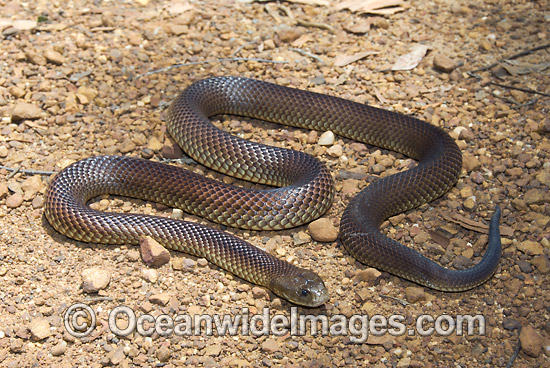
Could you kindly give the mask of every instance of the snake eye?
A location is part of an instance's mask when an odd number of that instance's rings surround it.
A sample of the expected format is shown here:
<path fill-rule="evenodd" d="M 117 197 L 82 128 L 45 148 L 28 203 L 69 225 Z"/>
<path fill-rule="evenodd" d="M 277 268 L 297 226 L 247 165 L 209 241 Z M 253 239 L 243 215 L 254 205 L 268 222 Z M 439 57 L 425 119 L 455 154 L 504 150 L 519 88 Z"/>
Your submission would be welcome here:
<path fill-rule="evenodd" d="M 306 289 L 302 289 L 301 291 L 301 295 L 304 297 L 308 296 L 309 295 L 309 291 Z"/>

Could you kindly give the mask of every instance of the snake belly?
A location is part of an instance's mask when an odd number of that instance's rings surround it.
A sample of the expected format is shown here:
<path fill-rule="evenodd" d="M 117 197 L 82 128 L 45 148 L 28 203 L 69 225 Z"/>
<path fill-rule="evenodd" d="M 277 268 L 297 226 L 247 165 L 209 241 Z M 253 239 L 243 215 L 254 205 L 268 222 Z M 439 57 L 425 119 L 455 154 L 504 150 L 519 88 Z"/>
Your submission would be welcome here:
<path fill-rule="evenodd" d="M 389 217 L 435 199 L 449 190 L 457 180 L 463 163 L 460 150 L 450 136 L 441 129 L 415 118 L 330 96 L 240 77 L 214 77 L 193 83 L 174 100 L 167 113 L 167 129 L 184 151 L 197 161 L 212 169 L 242 179 L 276 187 L 266 190 L 246 189 L 222 183 L 173 166 L 131 157 L 101 156 L 78 161 L 56 175 L 46 191 L 45 216 L 56 230 L 76 240 L 109 244 L 138 243 L 140 236 L 149 235 L 168 248 L 203 257 L 246 280 L 266 287 L 294 303 L 309 306 L 318 306 L 328 301 L 328 293 L 319 275 L 280 260 L 229 234 L 194 223 L 147 215 L 100 212 L 85 205 L 92 198 L 105 193 L 133 197 L 162 203 L 228 226 L 256 230 L 275 230 L 299 226 L 321 216 L 331 205 L 334 193 L 332 176 L 324 164 L 305 153 L 251 142 L 221 131 L 210 122 L 209 117 L 221 114 L 239 115 L 299 127 L 333 132 L 345 137 L 402 153 L 419 161 L 417 167 L 376 181 L 357 195 L 345 210 L 340 227 L 340 239 L 350 254 L 360 261 L 422 285 L 441 290 L 457 291 L 469 289 L 486 281 L 498 266 L 501 250 L 498 226 L 500 211 L 498 207 L 491 221 L 489 241 L 484 257 L 478 264 L 468 270 L 449 270 L 431 261 L 417 252 L 381 234 L 378 227 Z"/>

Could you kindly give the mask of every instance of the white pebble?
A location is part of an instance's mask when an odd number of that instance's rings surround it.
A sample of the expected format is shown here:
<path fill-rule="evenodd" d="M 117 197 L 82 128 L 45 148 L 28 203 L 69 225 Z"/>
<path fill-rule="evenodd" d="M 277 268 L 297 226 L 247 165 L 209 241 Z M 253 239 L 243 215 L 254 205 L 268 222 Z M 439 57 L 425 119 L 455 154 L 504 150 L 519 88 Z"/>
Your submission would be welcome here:
<path fill-rule="evenodd" d="M 171 217 L 175 219 L 182 219 L 183 217 L 183 211 L 180 209 L 174 208 L 172 212 L 172 216 Z"/>
<path fill-rule="evenodd" d="M 326 146 L 331 145 L 333 144 L 335 140 L 335 136 L 333 132 L 331 131 L 326 131 L 319 137 L 318 144 L 322 146 Z"/>

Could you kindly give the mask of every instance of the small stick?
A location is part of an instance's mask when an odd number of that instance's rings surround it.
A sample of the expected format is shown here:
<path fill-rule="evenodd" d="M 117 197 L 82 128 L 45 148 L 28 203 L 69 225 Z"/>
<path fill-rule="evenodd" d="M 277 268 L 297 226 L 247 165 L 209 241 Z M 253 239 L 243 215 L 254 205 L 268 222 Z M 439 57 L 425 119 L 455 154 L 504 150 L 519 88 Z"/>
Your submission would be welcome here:
<path fill-rule="evenodd" d="M 13 172 L 8 176 L 8 180 L 10 178 L 19 172 L 27 174 L 36 175 L 52 175 L 58 173 L 55 171 L 43 171 L 26 169 L 22 169 L 21 166 L 17 167 L 18 168 L 13 168 L 0 165 L 0 169 L 5 169 Z"/>
<path fill-rule="evenodd" d="M 411 304 L 404 300 L 398 298 L 383 294 L 379 294 L 380 297 L 387 298 L 391 299 L 399 303 L 404 306 L 406 306 L 411 305 Z"/>
<path fill-rule="evenodd" d="M 84 300 L 87 303 L 92 303 L 100 301 L 111 301 L 115 300 L 111 297 L 107 296 L 99 296 L 95 297 L 89 297 Z"/>
<path fill-rule="evenodd" d="M 201 61 L 184 63 L 180 64 L 175 64 L 171 66 L 164 68 L 154 70 L 137 76 L 136 79 L 142 78 L 142 77 L 158 73 L 167 71 L 171 69 L 186 66 L 196 65 L 203 64 L 219 62 L 230 61 L 251 61 L 271 63 L 282 64 L 290 63 L 287 61 L 282 61 L 272 60 L 257 58 L 251 58 L 233 57 L 231 58 L 226 58 L 205 60 Z"/>
<path fill-rule="evenodd" d="M 510 99 L 499 95 L 493 92 L 492 95 L 497 98 L 502 100 L 507 103 L 515 105 L 514 107 L 516 107 L 520 105 L 521 104 L 513 99 Z"/>
<path fill-rule="evenodd" d="M 242 49 L 248 45 L 257 43 L 257 41 L 253 40 L 251 41 L 249 41 L 240 46 L 232 53 L 232 57 L 235 57 Z"/>
<path fill-rule="evenodd" d="M 548 97 L 550 97 L 550 94 L 548 94 L 534 90 L 526 88 L 512 86 L 508 85 L 504 85 L 499 83 L 493 82 L 489 82 L 489 84 L 490 84 L 504 88 L 518 90 L 523 92 L 536 94 Z"/>
<path fill-rule="evenodd" d="M 518 342 L 511 357 L 506 366 L 506 368 L 511 368 L 514 362 L 518 356 L 521 348 L 521 343 L 518 339 Z"/>
<path fill-rule="evenodd" d="M 505 97 L 501 96 L 498 95 L 493 92 L 492 94 L 493 96 L 502 100 L 506 102 L 515 105 L 511 107 L 514 109 L 517 109 L 528 106 L 533 105 L 535 102 L 536 104 L 537 99 L 534 99 L 522 104 L 518 102 L 513 99 L 509 99 Z"/>
<path fill-rule="evenodd" d="M 316 60 L 322 64 L 325 64 L 325 62 L 319 57 L 313 54 L 301 49 L 295 48 L 289 48 L 289 50 L 297 52 L 301 54 L 312 58 Z"/>
<path fill-rule="evenodd" d="M 501 59 L 496 62 L 484 67 L 479 68 L 472 71 L 468 72 L 468 74 L 470 73 L 474 74 L 481 71 L 489 70 L 498 65 L 502 62 L 507 60 L 511 60 L 524 56 L 531 54 L 533 52 L 548 48 L 550 48 L 550 44 L 545 44 L 547 45 L 543 45 L 532 48 L 518 53 L 511 56 L 507 57 Z"/>
<path fill-rule="evenodd" d="M 530 106 L 536 103 L 537 101 L 537 99 L 533 99 L 533 100 L 528 101 L 522 104 L 520 104 L 516 106 L 512 106 L 513 109 L 518 109 L 524 107 Z"/>
<path fill-rule="evenodd" d="M 9 179 L 17 174 L 21 169 L 21 165 L 20 164 L 17 168 L 13 169 L 11 170 L 13 170 L 7 177 L 7 179 Z"/>

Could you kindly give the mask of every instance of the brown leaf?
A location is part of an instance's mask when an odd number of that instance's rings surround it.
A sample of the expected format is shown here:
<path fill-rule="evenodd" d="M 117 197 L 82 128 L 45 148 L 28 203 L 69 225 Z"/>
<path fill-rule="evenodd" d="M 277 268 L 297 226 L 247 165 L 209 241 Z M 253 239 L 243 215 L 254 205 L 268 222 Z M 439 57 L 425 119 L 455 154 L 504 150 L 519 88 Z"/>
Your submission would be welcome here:
<path fill-rule="evenodd" d="M 484 223 L 469 219 L 463 216 L 455 213 L 444 215 L 447 219 L 458 224 L 467 229 L 487 234 L 489 233 L 489 225 L 484 224 Z M 505 226 L 499 226 L 501 235 L 508 236 L 513 236 L 514 232 L 513 228 Z"/>
<path fill-rule="evenodd" d="M 447 248 L 450 242 L 449 238 L 436 231 L 432 230 L 428 230 L 428 234 L 429 234 L 431 239 L 435 242 L 440 245 L 444 248 Z"/>

